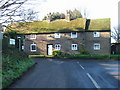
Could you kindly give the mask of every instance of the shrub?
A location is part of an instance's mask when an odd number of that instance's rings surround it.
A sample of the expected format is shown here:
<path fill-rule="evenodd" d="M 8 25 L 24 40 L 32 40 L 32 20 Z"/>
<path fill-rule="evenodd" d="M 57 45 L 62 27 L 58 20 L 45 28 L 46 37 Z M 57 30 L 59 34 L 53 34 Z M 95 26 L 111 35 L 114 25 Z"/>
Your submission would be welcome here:
<path fill-rule="evenodd" d="M 54 50 L 53 53 L 54 56 L 61 56 L 62 52 L 59 50 Z"/>
<path fill-rule="evenodd" d="M 28 56 L 23 52 L 18 51 L 17 49 L 13 47 L 9 47 L 9 48 L 3 50 L 3 53 L 2 64 L 3 62 L 2 67 L 2 88 L 6 88 L 7 87 L 16 79 L 20 77 L 23 73 L 23 72 L 28 71 L 26 70 L 34 64 L 36 63 L 34 62 L 28 58 Z"/>

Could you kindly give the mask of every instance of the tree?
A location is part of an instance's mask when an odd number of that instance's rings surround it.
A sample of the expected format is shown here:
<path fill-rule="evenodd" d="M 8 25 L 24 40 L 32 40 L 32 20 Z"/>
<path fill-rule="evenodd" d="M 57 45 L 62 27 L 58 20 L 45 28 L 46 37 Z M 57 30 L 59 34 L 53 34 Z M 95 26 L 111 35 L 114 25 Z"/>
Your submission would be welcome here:
<path fill-rule="evenodd" d="M 16 16 L 15 15 L 15 11 L 16 13 L 17 9 L 21 7 L 27 0 L 0 0 L 0 18 L 2 22 L 0 22 L 1 23 L 5 23 L 9 20 L 12 20 L 12 17 Z"/>
<path fill-rule="evenodd" d="M 74 14 L 73 18 L 75 19 L 78 18 L 82 18 L 82 16 L 79 10 L 75 9 L 73 11 L 73 16 Z"/>
<path fill-rule="evenodd" d="M 65 19 L 65 14 L 57 12 L 55 12 L 47 14 L 47 16 L 44 16 L 43 20 L 52 20 L 61 19 Z"/>
<path fill-rule="evenodd" d="M 38 12 L 36 12 L 31 9 L 21 9 L 17 12 L 19 13 L 15 16 L 19 16 L 21 21 L 26 21 L 24 22 L 29 21 L 34 21 L 38 20 L 37 15 Z"/>
<path fill-rule="evenodd" d="M 63 13 L 61 13 L 60 16 L 61 19 L 65 19 L 65 14 Z"/>
<path fill-rule="evenodd" d="M 113 35 L 111 35 L 113 39 L 117 42 L 120 42 L 120 26 L 115 26 L 117 27 L 113 27 L 114 29 L 111 34 Z"/>
<path fill-rule="evenodd" d="M 70 10 L 67 10 L 67 15 L 69 12 L 71 20 L 77 19 L 78 18 L 82 18 L 82 15 L 80 11 L 76 9 L 72 10 L 74 11 Z"/>

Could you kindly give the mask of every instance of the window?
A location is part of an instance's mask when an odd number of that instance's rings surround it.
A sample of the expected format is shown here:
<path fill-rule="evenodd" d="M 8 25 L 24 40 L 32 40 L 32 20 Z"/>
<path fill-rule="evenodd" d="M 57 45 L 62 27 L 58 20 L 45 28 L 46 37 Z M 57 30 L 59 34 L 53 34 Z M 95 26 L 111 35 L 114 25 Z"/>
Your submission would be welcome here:
<path fill-rule="evenodd" d="M 59 44 L 55 44 L 55 50 L 60 50 L 61 49 L 61 45 Z"/>
<path fill-rule="evenodd" d="M 36 34 L 31 34 L 30 37 L 30 39 L 36 39 Z"/>
<path fill-rule="evenodd" d="M 35 52 L 36 50 L 36 44 L 31 44 L 30 46 L 30 50 L 31 52 Z"/>
<path fill-rule="evenodd" d="M 55 33 L 55 38 L 60 38 L 60 33 Z"/>
<path fill-rule="evenodd" d="M 10 45 L 15 45 L 15 39 L 10 39 Z"/>
<path fill-rule="evenodd" d="M 71 38 L 77 38 L 77 32 L 71 32 Z"/>
<path fill-rule="evenodd" d="M 100 37 L 100 33 L 98 32 L 93 32 L 94 37 Z"/>
<path fill-rule="evenodd" d="M 71 48 L 73 49 L 71 50 L 77 50 L 77 44 L 72 44 Z"/>
<path fill-rule="evenodd" d="M 24 45 L 22 45 L 22 50 L 24 50 Z"/>
<path fill-rule="evenodd" d="M 99 43 L 95 43 L 93 48 L 95 49 L 93 50 L 100 50 L 100 44 Z"/>

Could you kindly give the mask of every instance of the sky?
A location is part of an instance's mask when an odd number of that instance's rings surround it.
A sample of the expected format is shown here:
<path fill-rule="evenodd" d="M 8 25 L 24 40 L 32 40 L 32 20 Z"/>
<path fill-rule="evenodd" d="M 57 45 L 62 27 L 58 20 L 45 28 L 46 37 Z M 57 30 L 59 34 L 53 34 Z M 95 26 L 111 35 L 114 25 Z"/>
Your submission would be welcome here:
<path fill-rule="evenodd" d="M 23 5 L 27 8 L 31 8 L 38 12 L 39 12 L 38 15 L 39 20 L 42 20 L 45 15 L 47 15 L 47 13 L 52 12 L 59 12 L 66 13 L 66 10 L 74 10 L 75 8 L 81 11 L 81 13 L 85 10 L 87 11 L 88 15 L 87 19 L 88 18 L 96 19 L 103 18 L 111 18 L 111 22 L 112 26 L 117 26 L 118 22 L 118 1 L 120 1 L 120 0 L 31 0 L 25 3 L 27 4 Z"/>
<path fill-rule="evenodd" d="M 75 8 L 81 11 L 82 15 L 85 9 L 88 15 L 87 18 L 90 19 L 96 19 L 107 18 L 111 18 L 111 30 L 113 30 L 113 26 L 114 27 L 118 25 L 118 3 L 120 0 L 29 0 L 29 1 L 25 3 L 23 7 L 28 8 L 29 10 L 29 8 L 33 9 L 38 12 L 38 19 L 41 20 L 42 20 L 44 16 L 48 14 L 50 12 L 55 12 L 66 13 L 66 10 L 74 10 Z M 113 40 L 112 38 L 112 42 L 116 42 Z"/>

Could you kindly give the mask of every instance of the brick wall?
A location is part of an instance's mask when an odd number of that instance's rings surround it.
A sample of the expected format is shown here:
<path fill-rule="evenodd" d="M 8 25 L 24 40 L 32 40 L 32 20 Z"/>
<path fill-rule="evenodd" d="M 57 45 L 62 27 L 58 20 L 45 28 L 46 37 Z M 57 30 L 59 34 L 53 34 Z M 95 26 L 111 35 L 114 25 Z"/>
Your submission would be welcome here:
<path fill-rule="evenodd" d="M 100 37 L 94 38 L 93 36 L 93 32 L 78 32 L 77 34 L 77 38 L 71 38 L 71 33 L 61 33 L 60 32 L 61 36 L 60 38 L 54 38 L 54 34 L 37 34 L 36 36 L 37 38 L 32 40 L 30 39 L 30 35 L 25 35 L 28 37 L 25 40 L 24 47 L 25 45 L 25 52 L 28 54 L 34 54 L 47 55 L 47 44 L 52 44 L 53 46 L 53 51 L 54 49 L 55 44 L 60 44 L 61 46 L 61 51 L 64 52 L 71 53 L 80 54 L 80 50 L 82 47 L 83 46 L 84 46 L 86 51 L 90 54 L 110 54 L 110 32 L 100 32 Z M 30 44 L 34 43 L 32 42 L 36 43 L 37 47 L 37 51 L 35 52 L 31 52 L 30 49 Z M 95 43 L 100 43 L 100 50 L 94 50 L 93 48 L 93 44 Z M 78 46 L 78 50 L 73 51 L 71 48 L 71 44 L 77 44 Z"/>

